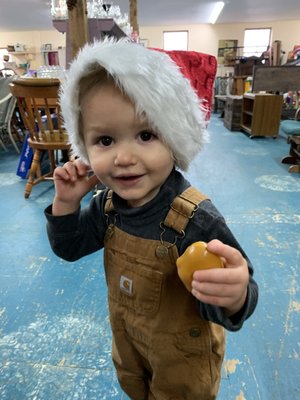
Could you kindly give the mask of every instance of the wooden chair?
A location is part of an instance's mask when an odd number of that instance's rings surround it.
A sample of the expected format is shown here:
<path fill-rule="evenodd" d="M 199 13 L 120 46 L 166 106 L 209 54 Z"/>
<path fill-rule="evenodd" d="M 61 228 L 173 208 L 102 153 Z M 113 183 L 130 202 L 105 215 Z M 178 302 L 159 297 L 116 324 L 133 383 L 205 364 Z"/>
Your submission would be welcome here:
<path fill-rule="evenodd" d="M 59 150 L 69 152 L 70 146 L 67 133 L 63 127 L 60 111 L 60 106 L 58 102 L 59 79 L 31 78 L 18 78 L 10 84 L 11 93 L 17 98 L 17 106 L 21 115 L 25 127 L 29 134 L 28 141 L 29 146 L 33 149 L 33 158 L 26 185 L 24 195 L 26 199 L 30 196 L 33 186 L 45 180 L 53 180 L 53 173 L 56 166 L 57 153 Z M 46 172 L 41 164 L 42 157 L 47 152 L 49 156 L 49 164 Z"/>

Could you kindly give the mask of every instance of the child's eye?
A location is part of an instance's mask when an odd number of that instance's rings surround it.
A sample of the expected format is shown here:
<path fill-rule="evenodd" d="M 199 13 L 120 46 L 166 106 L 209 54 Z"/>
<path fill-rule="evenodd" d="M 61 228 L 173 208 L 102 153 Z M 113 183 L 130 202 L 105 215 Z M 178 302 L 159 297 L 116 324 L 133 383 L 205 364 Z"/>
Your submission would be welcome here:
<path fill-rule="evenodd" d="M 152 132 L 148 131 L 145 130 L 145 131 L 140 132 L 139 134 L 142 141 L 148 141 L 152 140 L 156 137 Z"/>
<path fill-rule="evenodd" d="M 110 146 L 113 142 L 113 139 L 109 136 L 103 136 L 99 138 L 98 141 L 99 144 L 106 147 L 106 146 Z"/>

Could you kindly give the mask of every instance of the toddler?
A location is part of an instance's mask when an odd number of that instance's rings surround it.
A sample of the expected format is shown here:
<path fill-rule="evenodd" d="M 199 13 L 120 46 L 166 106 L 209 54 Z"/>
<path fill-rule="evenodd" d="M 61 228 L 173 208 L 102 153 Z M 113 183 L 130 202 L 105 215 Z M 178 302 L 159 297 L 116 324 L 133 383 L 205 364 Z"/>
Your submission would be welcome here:
<path fill-rule="evenodd" d="M 57 168 L 54 174 L 56 193 L 52 205 L 45 210 L 49 240 L 55 253 L 66 260 L 73 261 L 104 248 L 104 261 L 112 336 L 112 357 L 121 387 L 132 400 L 207 400 L 216 398 L 220 379 L 220 371 L 225 349 L 224 328 L 236 332 L 254 311 L 258 296 L 258 288 L 252 276 L 253 270 L 250 262 L 213 203 L 187 181 L 179 170 L 186 170 L 194 156 L 200 151 L 206 140 L 205 123 L 199 100 L 188 79 L 182 75 L 178 66 L 164 53 L 149 49 L 126 40 L 105 39 L 85 46 L 71 66 L 61 92 L 61 106 L 66 128 L 69 133 L 75 160 Z M 207 241 L 209 250 L 222 258 L 225 267 L 195 271 L 189 292 L 177 274 L 176 259 L 195 241 Z M 84 209 L 79 208 L 82 199 L 99 181 L 107 188 L 91 199 L 89 206 Z"/>

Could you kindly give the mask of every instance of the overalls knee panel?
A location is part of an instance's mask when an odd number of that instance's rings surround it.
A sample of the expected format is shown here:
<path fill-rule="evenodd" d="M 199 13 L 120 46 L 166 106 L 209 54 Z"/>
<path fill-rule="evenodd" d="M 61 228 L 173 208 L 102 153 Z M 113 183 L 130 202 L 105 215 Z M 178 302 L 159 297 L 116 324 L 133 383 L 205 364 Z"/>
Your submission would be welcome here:
<path fill-rule="evenodd" d="M 220 370 L 224 354 L 225 340 L 224 329 L 220 326 L 204 320 L 199 315 L 194 297 L 186 289 L 177 274 L 176 261 L 178 257 L 177 246 L 165 243 L 168 250 L 161 259 L 157 250 L 161 245 L 160 241 L 144 239 L 125 233 L 115 226 L 110 224 L 106 237 L 104 257 L 108 294 L 110 318 L 113 336 L 112 356 L 121 387 L 134 400 L 208 400 L 216 398 L 220 377 Z"/>

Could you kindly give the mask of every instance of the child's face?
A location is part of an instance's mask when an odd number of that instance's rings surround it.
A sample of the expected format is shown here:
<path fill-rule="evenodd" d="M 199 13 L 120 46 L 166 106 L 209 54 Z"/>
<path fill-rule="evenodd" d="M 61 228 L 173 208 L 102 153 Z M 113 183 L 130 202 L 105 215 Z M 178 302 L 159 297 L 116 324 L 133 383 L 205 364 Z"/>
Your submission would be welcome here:
<path fill-rule="evenodd" d="M 110 84 L 90 90 L 83 98 L 81 104 L 82 123 L 85 143 L 91 167 L 100 181 L 129 203 L 131 207 L 141 206 L 148 202 L 156 196 L 160 188 L 170 173 L 174 165 L 174 161 L 170 150 L 150 129 L 147 122 L 140 119 L 136 116 L 134 105 Z"/>

